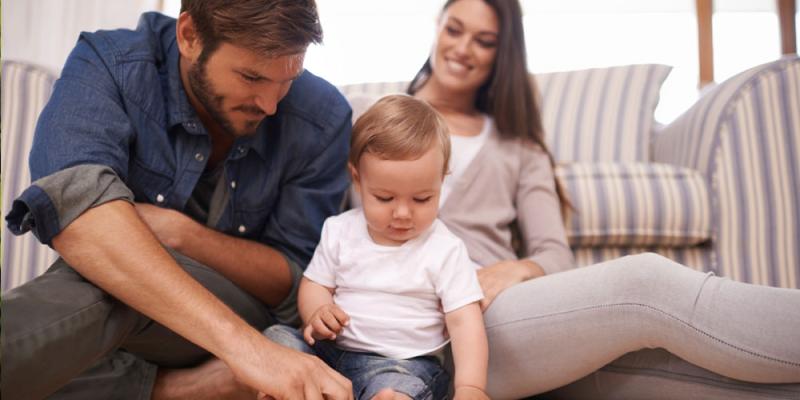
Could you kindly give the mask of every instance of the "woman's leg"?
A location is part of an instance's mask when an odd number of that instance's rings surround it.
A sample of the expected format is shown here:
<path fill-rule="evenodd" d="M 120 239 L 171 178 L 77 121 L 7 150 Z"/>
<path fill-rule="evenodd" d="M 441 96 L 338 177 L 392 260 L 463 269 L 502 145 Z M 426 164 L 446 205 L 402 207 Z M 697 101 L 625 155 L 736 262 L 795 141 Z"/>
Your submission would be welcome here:
<path fill-rule="evenodd" d="M 800 290 L 775 288 L 745 284 L 697 272 L 654 254 L 641 254 L 532 280 L 510 288 L 498 296 L 485 315 L 490 348 L 489 391 L 493 398 L 519 398 L 553 389 L 582 378 L 627 353 L 644 348 L 662 348 L 698 366 L 731 378 L 764 383 L 800 382 Z"/>

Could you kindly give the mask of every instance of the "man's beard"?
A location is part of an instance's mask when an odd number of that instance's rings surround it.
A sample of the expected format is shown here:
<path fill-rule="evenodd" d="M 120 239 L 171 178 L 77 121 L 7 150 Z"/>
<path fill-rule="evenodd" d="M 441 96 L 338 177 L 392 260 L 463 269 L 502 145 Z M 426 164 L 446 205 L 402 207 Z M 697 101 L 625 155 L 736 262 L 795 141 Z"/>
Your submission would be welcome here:
<path fill-rule="evenodd" d="M 201 56 L 197 63 L 189 68 L 188 77 L 189 84 L 196 98 L 205 109 L 210 116 L 223 130 L 225 134 L 236 136 L 247 136 L 255 134 L 258 125 L 258 121 L 247 121 L 242 131 L 237 131 L 231 120 L 227 117 L 223 111 L 224 96 L 217 94 L 213 89 L 207 76 L 206 65 L 207 59 Z M 240 105 L 234 109 L 239 110 L 254 114 L 264 113 L 255 106 Z"/>

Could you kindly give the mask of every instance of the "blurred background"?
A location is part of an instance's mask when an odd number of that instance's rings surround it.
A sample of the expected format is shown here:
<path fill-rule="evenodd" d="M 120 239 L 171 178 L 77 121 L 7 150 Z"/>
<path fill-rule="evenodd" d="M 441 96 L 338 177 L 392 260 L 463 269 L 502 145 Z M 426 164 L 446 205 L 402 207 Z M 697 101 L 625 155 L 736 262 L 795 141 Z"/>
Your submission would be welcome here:
<path fill-rule="evenodd" d="M 669 123 L 695 101 L 702 89 L 753 66 L 779 58 L 783 52 L 796 52 L 798 30 L 781 29 L 779 15 L 790 15 L 797 26 L 796 0 L 521 0 L 524 10 L 529 66 L 533 73 L 639 63 L 660 63 L 675 67 L 663 86 L 656 118 L 661 124 Z M 324 44 L 309 49 L 305 67 L 336 85 L 375 81 L 400 81 L 410 79 L 425 60 L 432 42 L 436 18 L 443 0 L 317 0 L 325 37 Z M 59 70 L 81 31 L 134 27 L 141 12 L 155 10 L 177 17 L 181 0 L 2 0 L 2 59 L 34 62 L 55 71 Z M 787 50 L 787 32 L 791 32 L 795 51 Z"/>

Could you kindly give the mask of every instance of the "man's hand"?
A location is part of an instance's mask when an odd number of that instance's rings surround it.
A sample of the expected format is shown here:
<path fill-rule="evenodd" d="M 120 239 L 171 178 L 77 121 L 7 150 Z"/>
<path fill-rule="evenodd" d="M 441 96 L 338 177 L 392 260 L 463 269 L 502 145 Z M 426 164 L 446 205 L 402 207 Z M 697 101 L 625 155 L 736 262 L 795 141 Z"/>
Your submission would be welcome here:
<path fill-rule="evenodd" d="M 337 334 L 349 323 L 349 316 L 336 304 L 330 303 L 320 307 L 313 313 L 303 331 L 303 337 L 309 345 L 313 345 L 316 340 L 331 340 L 335 339 Z"/>
<path fill-rule="evenodd" d="M 181 243 L 181 235 L 187 231 L 186 224 L 194 222 L 187 216 L 175 210 L 163 208 L 154 205 L 143 203 L 135 203 L 136 210 L 141 219 L 147 224 L 150 229 L 156 236 L 161 244 L 173 249 L 180 249 Z"/>
<path fill-rule="evenodd" d="M 179 211 L 137 202 L 135 206 L 138 215 L 155 235 L 161 244 L 199 262 L 215 270 L 266 304 L 274 307 L 282 302 L 290 292 L 292 287 L 292 274 L 286 257 L 276 250 L 258 241 L 235 237 L 205 226 Z"/>
<path fill-rule="evenodd" d="M 236 379 L 260 392 L 258 398 L 272 398 L 276 400 L 293 399 L 321 400 L 325 399 L 346 400 L 353 400 L 352 384 L 348 380 L 328 366 L 319 358 L 275 344 L 262 336 L 246 357 L 241 357 L 226 361 L 233 372 Z M 261 344 L 268 343 L 267 347 Z"/>

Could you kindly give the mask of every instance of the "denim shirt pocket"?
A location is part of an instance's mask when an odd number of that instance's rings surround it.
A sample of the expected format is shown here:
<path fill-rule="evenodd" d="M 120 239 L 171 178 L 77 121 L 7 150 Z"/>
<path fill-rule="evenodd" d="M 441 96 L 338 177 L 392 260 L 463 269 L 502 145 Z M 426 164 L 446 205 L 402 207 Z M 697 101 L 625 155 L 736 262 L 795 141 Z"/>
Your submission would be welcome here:
<path fill-rule="evenodd" d="M 242 209 L 235 210 L 234 215 L 234 224 L 233 228 L 237 236 L 253 239 L 261 239 L 263 233 L 269 216 L 272 211 L 268 208 L 263 208 L 261 209 L 250 209 L 246 210 Z"/>
<path fill-rule="evenodd" d="M 128 174 L 128 185 L 135 195 L 135 201 L 164 206 L 168 205 L 173 185 L 173 179 L 165 174 L 147 166 L 142 160 L 134 156 L 130 164 Z"/>

